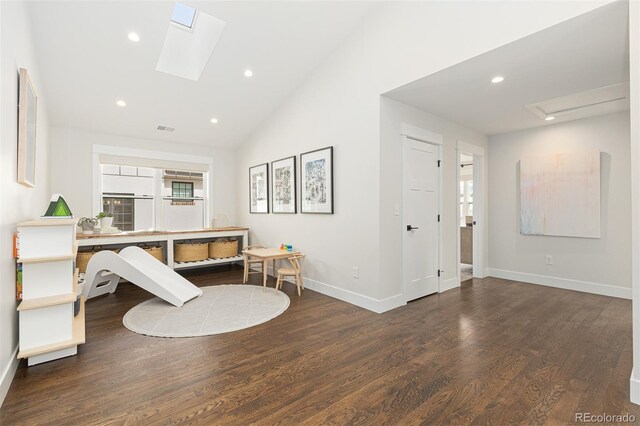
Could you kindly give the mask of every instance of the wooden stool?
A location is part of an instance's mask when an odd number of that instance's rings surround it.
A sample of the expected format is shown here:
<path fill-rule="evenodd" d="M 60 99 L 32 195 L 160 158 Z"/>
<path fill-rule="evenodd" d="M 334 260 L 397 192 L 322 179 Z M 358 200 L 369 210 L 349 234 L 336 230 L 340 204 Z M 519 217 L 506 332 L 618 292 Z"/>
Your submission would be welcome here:
<path fill-rule="evenodd" d="M 297 254 L 287 259 L 291 262 L 291 268 L 279 268 L 277 278 L 276 285 L 276 289 L 281 288 L 285 277 L 287 276 L 291 276 L 295 277 L 295 283 L 297 287 L 297 291 L 299 296 L 301 295 L 301 289 L 304 290 L 304 285 L 303 280 L 301 274 L 301 267 L 304 260 L 305 256 L 301 254 Z"/>

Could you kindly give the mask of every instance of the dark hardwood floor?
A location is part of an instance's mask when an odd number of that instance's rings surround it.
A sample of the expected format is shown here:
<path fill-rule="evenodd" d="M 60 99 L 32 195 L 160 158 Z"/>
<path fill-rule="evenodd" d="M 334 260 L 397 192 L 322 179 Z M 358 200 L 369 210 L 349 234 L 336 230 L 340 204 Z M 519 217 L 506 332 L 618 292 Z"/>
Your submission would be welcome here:
<path fill-rule="evenodd" d="M 289 309 L 276 319 L 256 327 L 224 335 L 181 339 L 154 338 L 135 334 L 121 324 L 126 311 L 151 295 L 136 287 L 123 283 L 114 295 L 93 299 L 86 304 L 87 340 L 76 356 L 28 368 L 23 360 L 0 412 L 1 425 L 26 424 L 84 425 L 103 424 L 334 424 L 564 424 L 573 422 L 575 412 L 618 414 L 632 413 L 640 420 L 640 407 L 629 403 L 628 382 L 631 370 L 631 301 L 488 278 L 465 282 L 461 288 L 425 298 L 380 315 L 308 290 L 299 298 L 290 283 L 283 288 L 292 300 Z M 241 282 L 242 271 L 236 267 L 193 272 L 186 276 L 199 286 Z M 251 281 L 256 285 L 260 278 L 254 274 Z"/>

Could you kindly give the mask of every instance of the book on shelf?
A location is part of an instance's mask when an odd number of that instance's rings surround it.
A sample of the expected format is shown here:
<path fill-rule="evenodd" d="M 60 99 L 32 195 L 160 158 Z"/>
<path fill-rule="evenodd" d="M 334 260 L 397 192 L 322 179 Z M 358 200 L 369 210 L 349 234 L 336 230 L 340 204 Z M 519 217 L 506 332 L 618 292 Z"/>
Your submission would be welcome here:
<path fill-rule="evenodd" d="M 13 234 L 13 253 L 14 259 L 18 259 L 19 257 L 19 233 L 17 232 Z"/>
<path fill-rule="evenodd" d="M 21 302 L 22 298 L 22 265 L 21 263 L 17 263 L 16 270 L 16 300 Z"/>

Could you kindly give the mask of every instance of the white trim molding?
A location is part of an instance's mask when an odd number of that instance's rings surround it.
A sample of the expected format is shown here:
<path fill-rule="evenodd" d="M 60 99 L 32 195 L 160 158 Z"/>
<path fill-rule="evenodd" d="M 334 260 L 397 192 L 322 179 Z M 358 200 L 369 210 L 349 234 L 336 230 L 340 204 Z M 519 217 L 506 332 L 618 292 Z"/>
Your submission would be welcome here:
<path fill-rule="evenodd" d="M 441 282 L 439 293 L 441 293 L 455 288 L 460 287 L 459 275 L 456 275 L 456 277 L 450 278 Z"/>
<path fill-rule="evenodd" d="M 111 155 L 119 157 L 128 157 L 145 159 L 164 160 L 164 161 L 203 164 L 209 166 L 213 166 L 213 160 L 211 157 L 187 154 L 176 152 L 159 151 L 131 148 L 118 146 L 94 144 L 91 151 L 95 154 L 100 154 Z"/>
<path fill-rule="evenodd" d="M 444 141 L 443 135 L 424 129 L 411 125 L 402 122 L 401 127 L 401 136 L 405 136 L 409 138 L 423 142 L 426 142 L 438 145 L 443 145 Z"/>
<path fill-rule="evenodd" d="M 484 157 L 485 155 L 485 150 L 483 147 L 469 143 L 466 142 L 458 139 L 457 144 L 457 149 L 460 151 L 467 153 L 471 153 L 471 154 Z"/>
<path fill-rule="evenodd" d="M 18 345 L 12 353 L 9 364 L 5 368 L 0 379 L 0 406 L 2 405 L 10 387 L 19 364 L 19 361 L 17 357 L 18 353 Z"/>
<path fill-rule="evenodd" d="M 305 288 L 313 290 L 325 295 L 363 308 L 379 314 L 405 305 L 404 294 L 399 294 L 383 299 L 376 299 L 340 288 L 334 286 L 310 279 L 304 277 Z"/>
<path fill-rule="evenodd" d="M 492 277 L 551 287 L 613 297 L 621 298 L 630 300 L 633 296 L 630 288 L 570 279 L 546 276 L 520 272 L 504 270 L 493 268 L 487 268 L 487 275 Z"/>
<path fill-rule="evenodd" d="M 630 382 L 630 401 L 635 404 L 640 404 L 640 380 L 636 377 L 635 372 L 635 368 L 633 368 L 631 373 Z"/>
<path fill-rule="evenodd" d="M 404 294 L 399 294 L 383 299 L 376 299 L 357 293 L 337 287 L 308 278 L 303 277 L 305 289 L 310 289 L 327 296 L 346 302 L 379 314 L 405 305 Z M 268 275 L 274 277 L 273 268 L 268 265 L 267 270 Z M 284 281 L 294 284 L 294 281 L 290 278 Z"/>

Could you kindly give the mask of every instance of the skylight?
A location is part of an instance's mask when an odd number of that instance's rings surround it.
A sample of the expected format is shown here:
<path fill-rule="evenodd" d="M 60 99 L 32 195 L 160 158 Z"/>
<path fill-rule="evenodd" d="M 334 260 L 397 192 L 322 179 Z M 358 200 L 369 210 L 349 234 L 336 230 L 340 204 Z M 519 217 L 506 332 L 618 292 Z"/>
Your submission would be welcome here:
<path fill-rule="evenodd" d="M 177 24 L 184 26 L 188 28 L 192 28 L 194 21 L 196 13 L 196 9 L 185 5 L 176 1 L 172 15 L 171 21 Z"/>
<path fill-rule="evenodd" d="M 173 14 L 169 23 L 165 39 L 157 65 L 156 70 L 165 73 L 195 81 L 199 79 L 213 51 L 217 44 L 227 22 L 180 3 L 176 3 Z"/>

